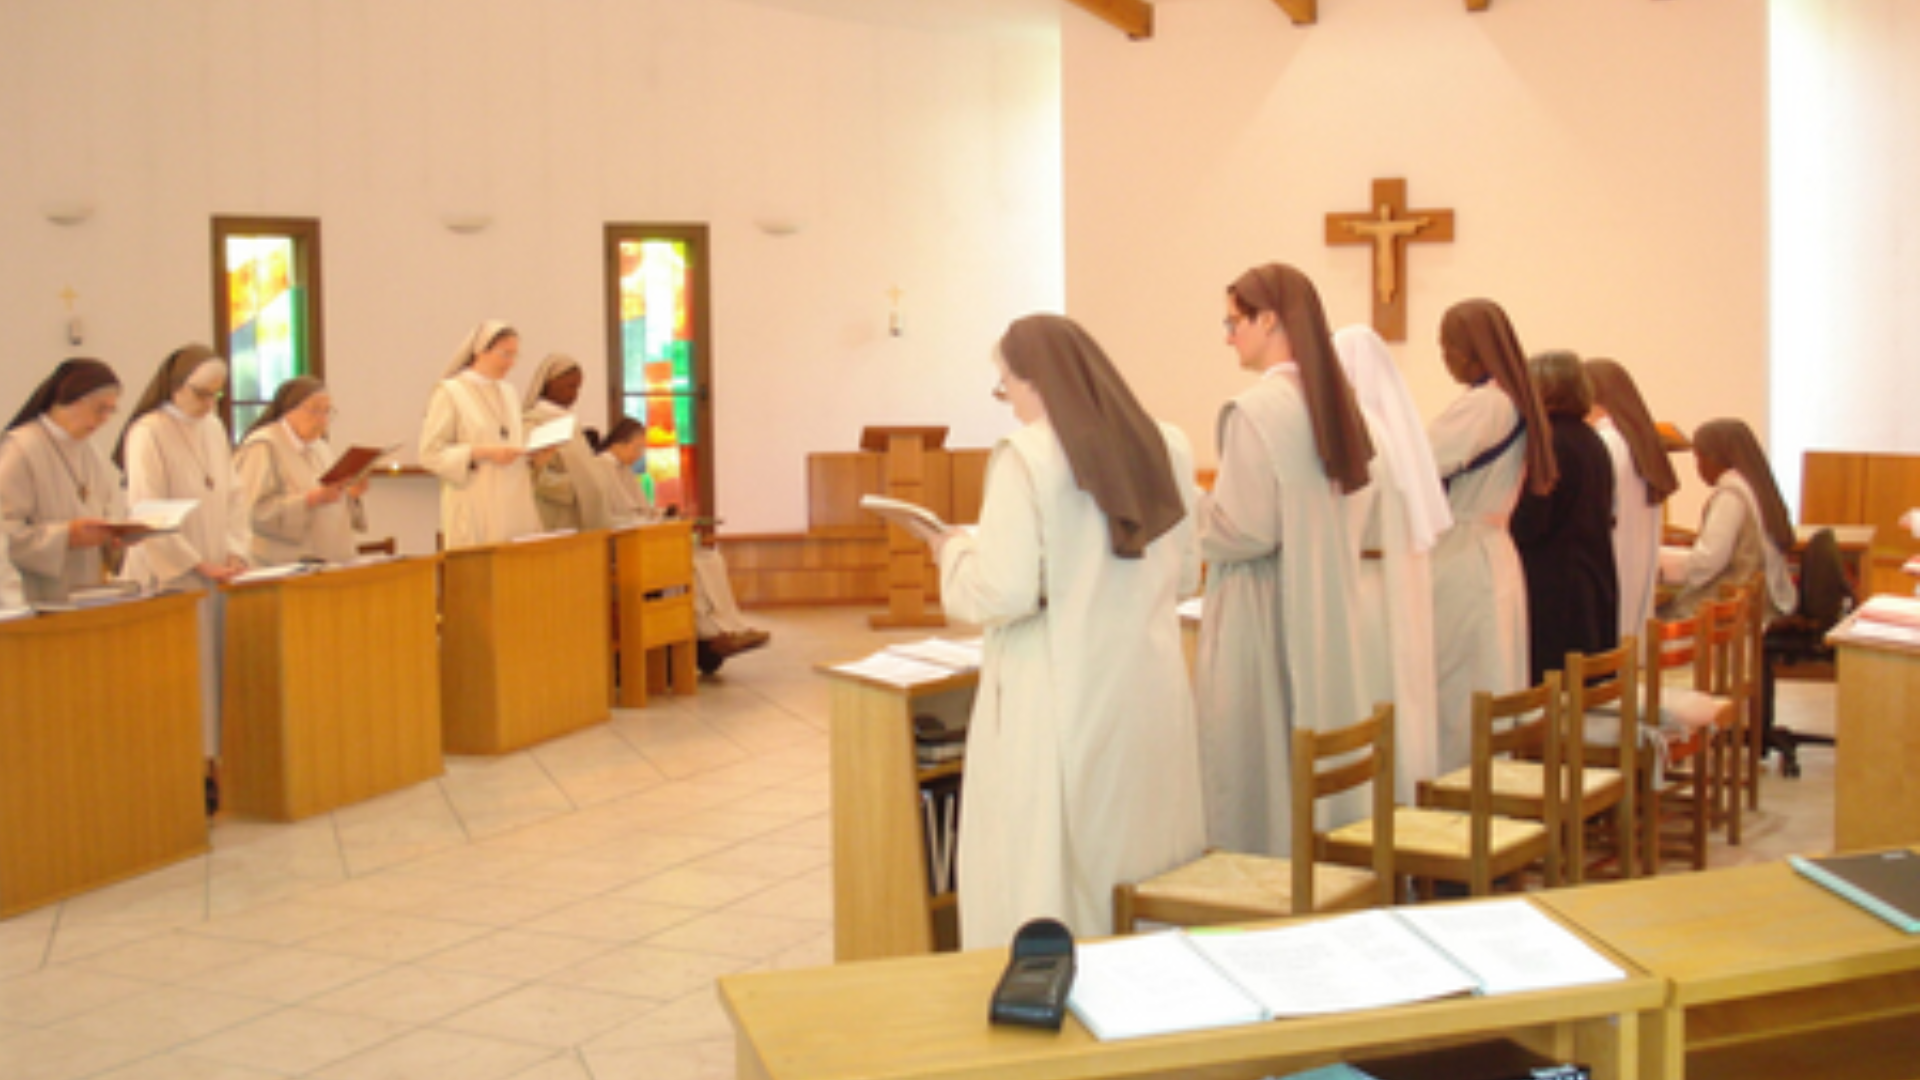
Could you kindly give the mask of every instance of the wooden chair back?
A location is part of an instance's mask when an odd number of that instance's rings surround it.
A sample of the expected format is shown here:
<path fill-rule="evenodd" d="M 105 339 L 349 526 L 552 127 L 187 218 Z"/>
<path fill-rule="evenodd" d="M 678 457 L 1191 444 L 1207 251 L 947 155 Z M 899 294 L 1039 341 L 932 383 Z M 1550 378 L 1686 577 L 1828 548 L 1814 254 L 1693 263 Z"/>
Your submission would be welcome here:
<path fill-rule="evenodd" d="M 1719 736 L 1715 752 L 1721 789 L 1715 812 L 1726 822 L 1728 843 L 1741 844 L 1743 807 L 1749 785 L 1757 778 L 1757 761 L 1748 761 L 1754 746 L 1749 727 L 1754 686 L 1750 665 L 1749 603 L 1744 590 L 1735 590 L 1731 596 L 1703 603 L 1699 610 L 1703 623 L 1701 640 L 1708 656 L 1702 668 L 1704 684 L 1696 682 L 1696 689 L 1732 703 L 1730 727 Z"/>
<path fill-rule="evenodd" d="M 1566 658 L 1564 672 L 1567 693 L 1566 756 L 1569 763 L 1565 773 L 1569 798 L 1575 801 L 1576 811 L 1568 814 L 1569 832 L 1566 849 L 1574 883 L 1585 879 L 1585 821 L 1590 811 L 1584 800 L 1588 764 L 1609 758 L 1621 779 L 1617 799 L 1607 799 L 1608 805 L 1616 805 L 1620 826 L 1617 844 L 1622 877 L 1637 877 L 1639 861 L 1635 839 L 1638 822 L 1635 795 L 1641 768 L 1641 677 L 1638 641 L 1629 634 L 1614 649 L 1594 654 L 1569 653 Z M 1591 752 L 1586 739 L 1587 723 L 1594 709 L 1609 706 L 1618 712 L 1618 744 L 1610 754 Z"/>
<path fill-rule="evenodd" d="M 1645 809 L 1644 858 L 1650 874 L 1657 871 L 1663 854 L 1661 827 L 1663 799 L 1686 792 L 1690 809 L 1690 826 L 1681 852 L 1695 869 L 1705 869 L 1708 826 L 1717 789 L 1717 771 L 1711 758 L 1717 722 L 1678 730 L 1662 726 L 1664 767 L 1668 790 L 1656 789 L 1650 781 L 1640 789 L 1648 805 Z M 1671 620 L 1649 619 L 1643 634 L 1645 682 L 1643 714 L 1651 724 L 1662 725 L 1666 687 L 1663 673 L 1677 669 L 1689 671 L 1692 690 L 1701 694 L 1712 682 L 1712 648 L 1714 608 L 1705 604 L 1691 616 Z"/>
<path fill-rule="evenodd" d="M 1490 854 L 1493 818 L 1495 814 L 1493 769 L 1495 757 L 1538 758 L 1546 778 L 1560 776 L 1564 760 L 1562 675 L 1551 671 L 1538 686 L 1500 696 L 1483 691 L 1474 693 L 1471 712 L 1471 754 L 1468 808 L 1473 866 L 1470 885 L 1475 896 L 1491 892 Z M 1544 784 L 1540 820 L 1549 827 L 1549 843 L 1543 872 L 1549 888 L 1560 884 L 1563 876 L 1563 848 L 1556 834 L 1564 811 L 1564 787 L 1550 780 Z"/>
<path fill-rule="evenodd" d="M 1314 812 L 1318 801 L 1371 783 L 1372 816 L 1375 823 L 1372 870 L 1380 886 L 1379 905 L 1391 905 L 1395 883 L 1393 832 L 1394 805 L 1394 706 L 1380 702 L 1366 719 L 1344 728 L 1321 733 L 1299 728 L 1294 730 L 1291 768 L 1293 901 L 1296 914 L 1313 911 L 1313 862 L 1321 857 L 1322 841 L 1315 827 Z"/>

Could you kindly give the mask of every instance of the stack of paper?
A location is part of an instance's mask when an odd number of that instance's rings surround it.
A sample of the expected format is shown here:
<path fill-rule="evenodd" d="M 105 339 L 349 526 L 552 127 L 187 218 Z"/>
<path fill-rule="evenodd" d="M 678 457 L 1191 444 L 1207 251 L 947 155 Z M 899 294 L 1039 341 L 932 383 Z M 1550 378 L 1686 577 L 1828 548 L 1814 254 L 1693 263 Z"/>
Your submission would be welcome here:
<path fill-rule="evenodd" d="M 918 642 L 893 644 L 886 647 L 885 652 L 898 656 L 942 667 L 955 672 L 978 671 L 983 659 L 983 639 L 978 637 L 965 640 L 949 640 L 935 637 Z"/>

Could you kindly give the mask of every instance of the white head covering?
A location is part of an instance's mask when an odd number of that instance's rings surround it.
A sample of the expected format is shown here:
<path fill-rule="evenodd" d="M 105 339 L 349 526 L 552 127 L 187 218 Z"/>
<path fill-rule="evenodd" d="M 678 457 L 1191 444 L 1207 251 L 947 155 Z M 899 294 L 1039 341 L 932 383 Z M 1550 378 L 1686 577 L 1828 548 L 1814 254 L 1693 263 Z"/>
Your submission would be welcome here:
<path fill-rule="evenodd" d="M 1387 467 L 1406 498 L 1409 543 L 1413 551 L 1426 552 L 1454 522 L 1426 432 L 1412 399 L 1384 341 L 1370 326 L 1353 324 L 1332 334 L 1334 346 L 1361 406 L 1380 421 L 1385 429 L 1375 433 Z"/>
<path fill-rule="evenodd" d="M 506 322 L 499 320 L 486 320 L 477 327 L 463 343 L 443 374 L 443 378 L 453 378 L 472 364 L 478 353 L 503 332 L 511 332 L 513 328 Z"/>
<path fill-rule="evenodd" d="M 578 362 L 566 354 L 554 353 L 545 357 L 536 369 L 523 394 L 523 409 L 532 410 L 543 398 L 543 392 L 549 382 L 570 371 L 581 370 Z"/>

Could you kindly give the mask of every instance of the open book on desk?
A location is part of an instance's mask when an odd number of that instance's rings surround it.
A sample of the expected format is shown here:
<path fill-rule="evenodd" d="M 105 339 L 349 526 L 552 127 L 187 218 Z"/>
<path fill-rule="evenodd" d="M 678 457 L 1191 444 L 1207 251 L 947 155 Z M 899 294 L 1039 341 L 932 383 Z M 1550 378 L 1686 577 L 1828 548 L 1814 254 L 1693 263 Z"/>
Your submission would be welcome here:
<path fill-rule="evenodd" d="M 886 646 L 884 651 L 890 654 L 938 666 L 953 672 L 978 671 L 983 659 L 983 639 L 979 637 L 962 640 L 956 640 L 931 637 L 922 641 L 897 643 Z"/>
<path fill-rule="evenodd" d="M 355 445 L 348 448 L 318 480 L 322 486 L 340 484 L 354 484 L 367 476 L 381 461 L 398 449 L 398 443 L 384 448 L 379 448 Z"/>
<path fill-rule="evenodd" d="M 1625 972 L 1524 899 L 1407 908 L 1376 909 L 1259 931 L 1173 931 L 1080 946 L 1070 1008 L 1099 1039 L 1112 1040 L 1392 1006 L 1468 993 L 1491 995 L 1623 979 Z"/>

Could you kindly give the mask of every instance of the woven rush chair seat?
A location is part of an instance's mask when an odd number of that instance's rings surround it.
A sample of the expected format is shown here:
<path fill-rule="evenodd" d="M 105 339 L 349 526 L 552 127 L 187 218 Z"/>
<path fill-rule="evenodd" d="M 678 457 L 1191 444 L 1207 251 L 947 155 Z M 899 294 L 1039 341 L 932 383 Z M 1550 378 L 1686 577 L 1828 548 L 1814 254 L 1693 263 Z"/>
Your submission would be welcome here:
<path fill-rule="evenodd" d="M 1168 912 L 1180 905 L 1188 905 L 1196 912 L 1205 911 L 1209 919 L 1224 917 L 1234 921 L 1282 917 L 1294 914 L 1291 861 L 1284 859 L 1215 850 L 1190 863 L 1134 886 L 1136 898 Z M 1374 906 L 1379 889 L 1377 876 L 1369 870 L 1317 863 L 1313 866 L 1315 910 L 1348 910 Z"/>
<path fill-rule="evenodd" d="M 1492 765 L 1493 813 L 1511 816 L 1522 811 L 1514 800 L 1534 806 L 1546 797 L 1546 774 L 1544 762 L 1497 760 Z M 1435 805 L 1464 806 L 1471 789 L 1471 767 L 1460 769 L 1431 781 L 1429 787 Z M 1591 769 L 1582 775 L 1583 795 L 1596 795 L 1614 781 L 1612 776 Z"/>
<path fill-rule="evenodd" d="M 1472 858 L 1471 817 L 1459 812 L 1410 807 L 1396 807 L 1393 818 L 1396 872 L 1419 877 L 1458 878 L 1458 865 Z M 1491 877 L 1498 880 L 1538 859 L 1549 830 L 1544 822 L 1497 817 L 1492 818 L 1488 860 Z M 1370 856 L 1373 844 L 1373 822 L 1369 819 L 1330 831 L 1323 840 L 1328 858 L 1341 861 L 1360 861 Z"/>

